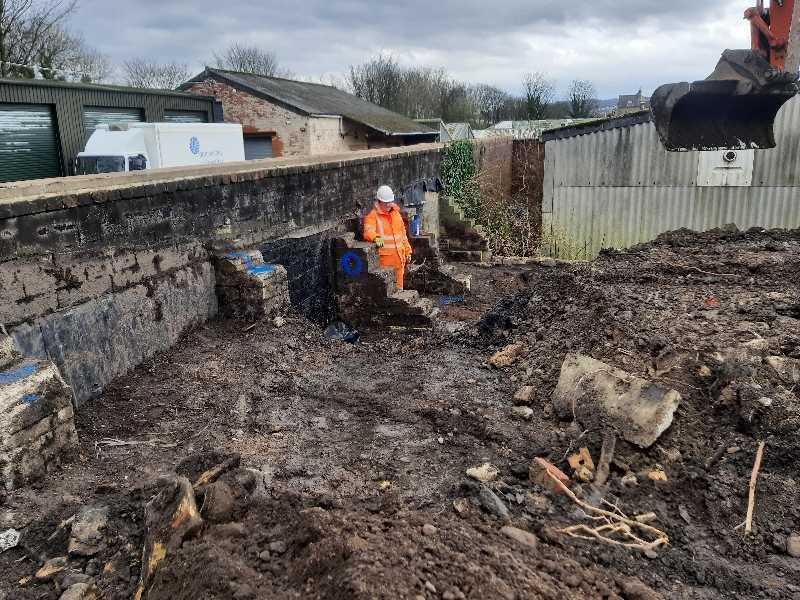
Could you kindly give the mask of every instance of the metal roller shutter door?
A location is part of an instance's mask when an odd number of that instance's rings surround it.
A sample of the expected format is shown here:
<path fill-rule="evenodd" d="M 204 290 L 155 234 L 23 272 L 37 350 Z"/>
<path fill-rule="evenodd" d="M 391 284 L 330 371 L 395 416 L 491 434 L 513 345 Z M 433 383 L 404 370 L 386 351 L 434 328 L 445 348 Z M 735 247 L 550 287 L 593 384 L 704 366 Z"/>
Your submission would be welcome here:
<path fill-rule="evenodd" d="M 0 105 L 0 182 L 6 182 L 53 177 L 62 176 L 62 164 L 52 107 L 45 105 L 17 104 Z"/>
<path fill-rule="evenodd" d="M 142 109 L 111 108 L 113 107 L 84 107 L 84 116 L 86 131 L 86 142 L 99 124 L 119 123 L 132 122 L 144 122 L 143 113 Z"/>
<path fill-rule="evenodd" d="M 164 119 L 165 122 L 180 123 L 206 123 L 208 120 L 207 113 L 203 111 L 173 110 L 169 109 L 165 110 Z"/>
<path fill-rule="evenodd" d="M 268 137 L 250 137 L 244 136 L 244 142 L 245 160 L 253 160 L 267 158 L 273 158 L 273 154 L 272 139 Z"/>

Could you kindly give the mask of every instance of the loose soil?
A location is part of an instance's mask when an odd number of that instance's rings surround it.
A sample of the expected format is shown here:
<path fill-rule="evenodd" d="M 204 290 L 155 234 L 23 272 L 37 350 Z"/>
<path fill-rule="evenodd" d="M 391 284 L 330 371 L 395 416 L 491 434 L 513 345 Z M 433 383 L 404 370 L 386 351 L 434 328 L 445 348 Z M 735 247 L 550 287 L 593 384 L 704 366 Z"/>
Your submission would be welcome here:
<path fill-rule="evenodd" d="M 800 598 L 800 560 L 787 555 L 787 538 L 800 534 L 800 404 L 792 377 L 769 366 L 766 356 L 800 359 L 800 231 L 738 231 L 733 228 L 702 233 L 680 230 L 624 251 L 607 251 L 593 262 L 459 268 L 473 276 L 473 291 L 462 304 L 443 305 L 438 328 L 428 333 L 369 335 L 357 347 L 325 339 L 318 327 L 295 315 L 280 329 L 265 321 L 245 333 L 243 321 L 216 319 L 184 336 L 172 350 L 144 363 L 77 410 L 77 426 L 82 446 L 56 471 L 32 487 L 6 493 L 0 506 L 0 531 L 12 526 L 23 532 L 19 547 L 0 554 L 0 600 L 59 598 L 59 585 L 33 576 L 46 559 L 66 555 L 70 524 L 61 524 L 86 506 L 108 506 L 110 517 L 97 555 L 69 558 L 72 577 L 92 577 L 108 599 L 131 599 L 140 575 L 145 503 L 178 474 L 193 480 L 237 452 L 242 466 L 222 477 L 234 500 L 207 521 L 202 533 L 168 554 L 148 600 L 292 598 L 656 599 Z M 646 451 L 618 439 L 610 478 L 604 487 L 572 481 L 577 498 L 598 507 L 603 499 L 631 517 L 655 512 L 654 526 L 669 535 L 669 545 L 646 551 L 568 536 L 559 529 L 589 521 L 573 501 L 528 481 L 528 465 L 541 456 L 571 475 L 568 457 L 583 446 L 598 461 L 604 432 L 555 417 L 550 400 L 565 355 L 578 352 L 678 391 L 683 396 L 672 426 Z M 767 442 L 757 486 L 753 532 L 744 533 L 751 470 L 759 441 Z M 488 358 L 512 342 L 524 346 L 523 354 L 507 369 L 491 368 Z M 523 385 L 534 387 L 531 420 L 514 418 L 515 392 Z M 485 487 L 466 476 L 466 470 L 489 462 L 500 471 Z M 539 542 L 525 546 L 500 532 L 508 525 L 533 533 Z M 648 473 L 664 470 L 667 481 L 653 481 Z"/>

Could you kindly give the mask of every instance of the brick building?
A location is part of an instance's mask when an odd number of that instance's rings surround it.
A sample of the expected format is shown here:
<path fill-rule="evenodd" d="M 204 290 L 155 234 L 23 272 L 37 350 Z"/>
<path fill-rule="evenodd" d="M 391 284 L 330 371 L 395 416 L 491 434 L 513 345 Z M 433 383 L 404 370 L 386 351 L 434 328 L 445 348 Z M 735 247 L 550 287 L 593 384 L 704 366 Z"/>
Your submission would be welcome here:
<path fill-rule="evenodd" d="M 318 155 L 359 150 L 400 146 L 436 141 L 439 133 L 403 116 L 356 97 L 334 87 L 291 80 L 216 69 L 206 68 L 203 72 L 182 85 L 179 89 L 213 96 L 222 103 L 225 121 L 242 124 L 245 138 L 245 154 L 248 159 L 269 157 Z"/>

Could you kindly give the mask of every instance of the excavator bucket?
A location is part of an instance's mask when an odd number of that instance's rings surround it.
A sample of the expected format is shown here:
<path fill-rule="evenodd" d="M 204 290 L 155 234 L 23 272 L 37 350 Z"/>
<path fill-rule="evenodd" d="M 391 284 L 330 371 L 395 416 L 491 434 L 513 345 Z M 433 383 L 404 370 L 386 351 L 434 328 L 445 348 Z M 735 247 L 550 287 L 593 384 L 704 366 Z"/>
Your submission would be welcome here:
<path fill-rule="evenodd" d="M 764 65 L 752 65 L 755 61 L 749 51 L 726 51 L 713 74 L 707 80 L 663 85 L 654 92 L 651 98 L 651 113 L 658 133 L 667 150 L 676 151 L 775 148 L 774 122 L 779 109 L 798 92 L 793 81 L 781 78 L 781 73 L 770 72 L 768 62 L 764 71 L 778 82 L 760 81 L 745 70 L 734 68 L 736 63 L 764 68 Z"/>

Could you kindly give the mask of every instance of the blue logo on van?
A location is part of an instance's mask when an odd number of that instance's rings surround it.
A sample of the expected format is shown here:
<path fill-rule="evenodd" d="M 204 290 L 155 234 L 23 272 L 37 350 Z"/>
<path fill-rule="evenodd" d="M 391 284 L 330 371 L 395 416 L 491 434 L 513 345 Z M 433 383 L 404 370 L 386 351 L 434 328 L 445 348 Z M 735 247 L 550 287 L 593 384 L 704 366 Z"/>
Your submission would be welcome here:
<path fill-rule="evenodd" d="M 192 137 L 190 140 L 189 145 L 190 151 L 194 154 L 198 154 L 200 150 L 200 145 L 199 141 L 197 137 Z"/>

